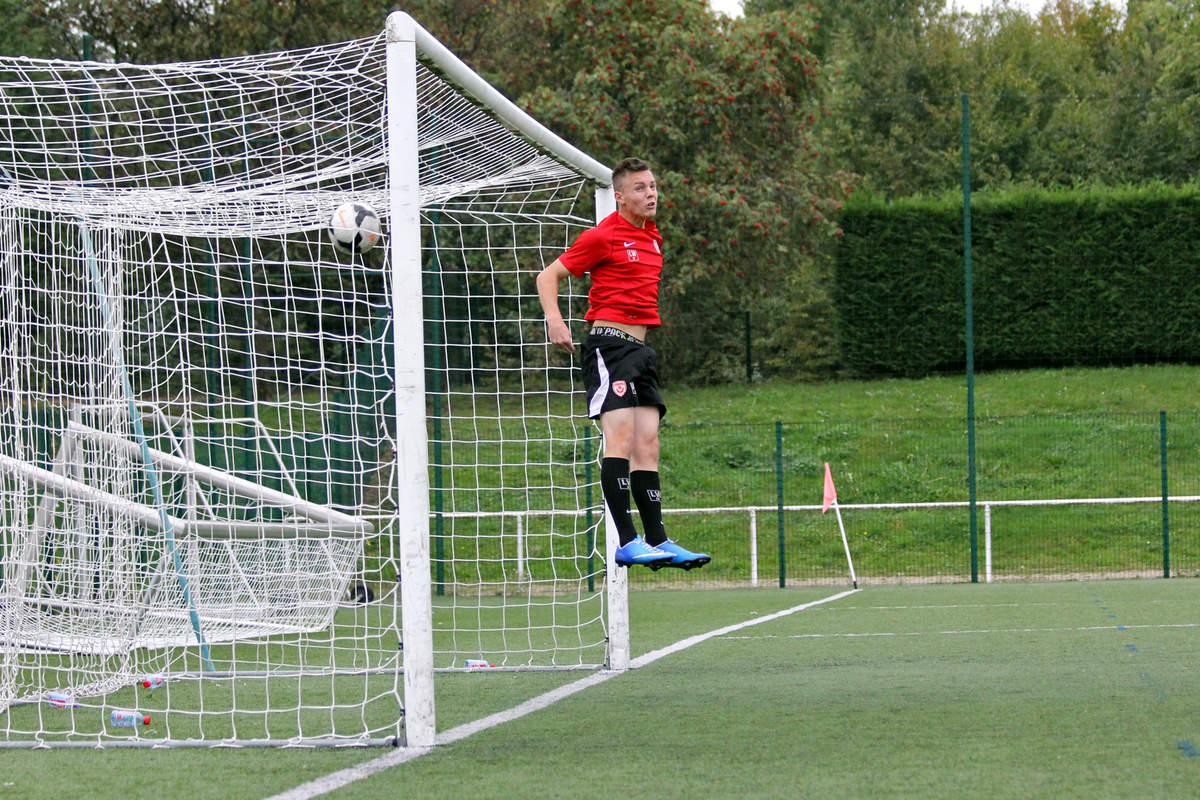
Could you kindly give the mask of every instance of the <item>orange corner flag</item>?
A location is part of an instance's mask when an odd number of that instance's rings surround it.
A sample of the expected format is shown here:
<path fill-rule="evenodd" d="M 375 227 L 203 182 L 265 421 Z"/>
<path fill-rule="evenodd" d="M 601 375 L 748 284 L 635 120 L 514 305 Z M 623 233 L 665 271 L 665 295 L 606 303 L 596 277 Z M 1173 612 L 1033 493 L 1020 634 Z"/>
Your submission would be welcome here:
<path fill-rule="evenodd" d="M 831 474 L 829 462 L 825 462 L 824 492 L 822 513 L 826 513 L 837 499 L 836 491 Z"/>

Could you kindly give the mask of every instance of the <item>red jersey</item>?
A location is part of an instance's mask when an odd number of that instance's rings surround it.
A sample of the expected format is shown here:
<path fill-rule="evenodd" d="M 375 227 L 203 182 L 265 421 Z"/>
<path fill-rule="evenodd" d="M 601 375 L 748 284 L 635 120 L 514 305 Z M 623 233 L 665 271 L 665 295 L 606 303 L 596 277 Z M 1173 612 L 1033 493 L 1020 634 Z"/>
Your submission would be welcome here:
<path fill-rule="evenodd" d="M 613 212 L 593 228 L 583 232 L 559 260 L 573 276 L 580 277 L 590 270 L 592 283 L 589 293 L 589 307 L 585 317 L 586 321 L 604 320 L 633 325 L 657 326 L 661 324 L 657 300 L 662 268 L 662 239 L 654 221 L 648 219 L 642 229 L 626 221 L 618 212 Z"/>

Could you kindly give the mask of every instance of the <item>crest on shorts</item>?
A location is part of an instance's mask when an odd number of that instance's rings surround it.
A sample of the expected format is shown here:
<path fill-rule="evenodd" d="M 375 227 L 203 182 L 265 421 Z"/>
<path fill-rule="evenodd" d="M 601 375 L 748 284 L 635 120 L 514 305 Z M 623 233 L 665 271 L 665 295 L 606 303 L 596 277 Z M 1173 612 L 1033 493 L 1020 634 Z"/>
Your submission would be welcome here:
<path fill-rule="evenodd" d="M 612 391 L 619 397 L 624 397 L 627 390 L 627 383 L 623 380 L 619 380 L 612 383 Z"/>

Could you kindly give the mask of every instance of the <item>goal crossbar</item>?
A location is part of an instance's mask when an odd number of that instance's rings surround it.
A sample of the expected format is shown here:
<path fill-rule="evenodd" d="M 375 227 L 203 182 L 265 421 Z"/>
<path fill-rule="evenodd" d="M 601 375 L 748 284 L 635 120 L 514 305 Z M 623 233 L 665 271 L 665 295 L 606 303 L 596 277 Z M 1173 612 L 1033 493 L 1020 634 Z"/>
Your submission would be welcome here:
<path fill-rule="evenodd" d="M 554 156 L 559 160 L 575 166 L 600 185 L 606 187 L 611 186 L 611 169 L 567 142 L 516 105 L 475 72 L 405 12 L 397 11 L 389 15 L 387 24 L 388 38 L 392 41 L 410 40 L 415 42 L 419 57 L 479 103 L 490 110 L 509 127 Z"/>

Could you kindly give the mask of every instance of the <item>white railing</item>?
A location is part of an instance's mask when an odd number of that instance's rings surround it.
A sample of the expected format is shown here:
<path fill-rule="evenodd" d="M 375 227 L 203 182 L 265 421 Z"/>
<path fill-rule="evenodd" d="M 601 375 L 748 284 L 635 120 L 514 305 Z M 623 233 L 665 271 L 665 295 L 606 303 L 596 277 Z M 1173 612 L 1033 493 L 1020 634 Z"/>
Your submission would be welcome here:
<path fill-rule="evenodd" d="M 1018 507 L 1100 505 L 1161 504 L 1164 498 L 1160 496 L 1141 497 L 1042 499 L 1026 500 L 978 500 L 976 506 L 982 510 L 984 522 L 983 531 L 984 573 L 986 582 L 992 582 L 992 507 Z M 758 561 L 757 523 L 758 513 L 800 512 L 807 511 L 822 512 L 822 504 L 805 505 L 766 505 L 663 509 L 663 515 L 720 514 L 747 514 L 750 561 L 750 586 L 759 586 Z M 515 560 L 518 579 L 523 580 L 528 573 L 526 537 L 527 518 L 580 515 L 587 513 L 585 509 L 577 511 L 555 510 L 532 510 L 489 512 L 435 512 L 446 518 L 516 518 Z M 969 508 L 969 501 L 944 501 L 937 502 L 838 504 L 843 511 L 866 510 L 895 510 Z M 1167 503 L 1200 502 L 1200 495 L 1167 496 Z M 602 518 L 602 509 L 598 506 L 592 510 L 598 525 Z"/>

